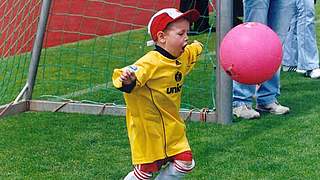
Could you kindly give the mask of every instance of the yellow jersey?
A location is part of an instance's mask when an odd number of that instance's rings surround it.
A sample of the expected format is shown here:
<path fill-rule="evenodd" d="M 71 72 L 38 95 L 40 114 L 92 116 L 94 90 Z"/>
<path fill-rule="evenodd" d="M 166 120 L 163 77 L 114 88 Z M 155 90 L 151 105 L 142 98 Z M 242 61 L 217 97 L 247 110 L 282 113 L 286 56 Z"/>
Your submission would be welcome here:
<path fill-rule="evenodd" d="M 133 164 L 140 164 L 151 163 L 158 160 L 173 156 L 179 153 L 190 150 L 190 146 L 186 137 L 185 125 L 183 120 L 179 114 L 182 88 L 185 77 L 193 67 L 202 51 L 202 45 L 197 42 L 186 46 L 182 55 L 175 59 L 171 59 L 156 51 L 150 51 L 133 64 L 121 69 L 115 69 L 112 77 L 115 88 L 123 88 L 122 83 L 119 78 L 125 68 L 135 72 L 137 79 L 134 87 L 130 93 L 124 93 L 125 102 L 127 107 L 126 112 L 126 121 L 131 150 Z"/>

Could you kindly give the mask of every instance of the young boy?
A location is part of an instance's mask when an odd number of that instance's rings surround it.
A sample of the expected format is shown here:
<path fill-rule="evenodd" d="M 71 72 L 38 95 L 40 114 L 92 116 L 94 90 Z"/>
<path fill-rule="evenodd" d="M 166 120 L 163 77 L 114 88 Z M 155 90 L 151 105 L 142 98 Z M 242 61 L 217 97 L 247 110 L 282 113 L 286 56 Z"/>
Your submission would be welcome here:
<path fill-rule="evenodd" d="M 198 41 L 188 45 L 188 38 L 187 33 L 189 30 L 190 24 L 199 18 L 199 12 L 193 9 L 183 13 L 173 8 L 165 8 L 153 15 L 148 25 L 148 31 L 155 45 L 155 50 L 149 52 L 133 64 L 121 69 L 115 69 L 112 77 L 114 86 L 124 92 L 124 97 L 127 105 L 126 118 L 129 139 L 131 148 L 132 160 L 134 166 L 133 171 L 126 176 L 124 180 L 143 179 L 151 179 L 153 173 L 160 171 L 156 179 L 179 179 L 192 170 L 195 165 L 186 135 L 184 121 L 179 115 L 182 86 L 186 76 L 191 70 L 202 51 L 202 46 Z M 160 168 L 166 164 L 165 168 Z"/>

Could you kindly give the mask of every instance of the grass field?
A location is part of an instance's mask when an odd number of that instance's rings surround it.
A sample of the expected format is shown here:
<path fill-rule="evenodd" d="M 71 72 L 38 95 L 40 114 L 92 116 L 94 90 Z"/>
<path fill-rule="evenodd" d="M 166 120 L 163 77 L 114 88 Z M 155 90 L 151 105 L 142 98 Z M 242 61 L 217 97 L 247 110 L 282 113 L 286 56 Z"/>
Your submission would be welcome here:
<path fill-rule="evenodd" d="M 216 124 L 193 122 L 187 122 L 187 132 L 196 162 L 196 168 L 186 179 L 318 179 L 320 164 L 320 133 L 319 80 L 312 80 L 295 73 L 281 73 L 282 84 L 280 102 L 292 108 L 290 114 L 283 116 L 277 116 L 265 114 L 258 120 L 250 121 L 235 119 L 234 124 L 225 126 Z M 124 117 L 102 116 L 56 113 L 41 113 L 29 112 L 18 115 L 3 118 L 0 122 L 0 179 L 122 179 L 131 169 L 131 158 Z M 73 44 L 47 50 L 46 67 L 42 64 L 39 74 L 43 73 L 41 88 L 59 92 L 58 94 L 62 95 L 70 92 L 62 88 L 62 84 L 51 84 L 50 78 L 58 77 L 58 79 L 69 73 L 79 77 L 78 81 L 73 82 L 69 81 L 67 85 L 71 86 L 78 86 L 81 90 L 83 83 L 79 81 L 87 78 L 95 84 L 103 83 L 102 81 L 86 74 L 92 65 L 105 66 L 102 60 L 97 64 L 90 62 L 85 63 L 85 54 L 91 50 L 83 46 L 83 55 L 71 50 L 79 60 L 84 62 L 83 68 L 76 72 L 72 64 L 65 66 L 71 68 L 60 74 L 47 67 L 56 67 L 49 58 L 65 54 L 72 60 L 74 56 L 63 52 L 71 51 L 65 47 Z M 121 102 L 119 93 L 108 95 L 102 90 L 101 94 L 91 98 L 95 100 Z M 195 103 L 200 105 L 207 104 L 208 98 Z M 320 28 L 317 23 L 318 44 L 320 41 Z M 38 90 L 35 95 L 39 97 L 42 91 Z M 128 57 L 134 58 L 139 55 L 130 54 Z M 103 43 L 108 43 L 111 39 L 104 39 Z M 199 72 L 195 71 L 193 76 L 197 77 Z M 319 14 L 319 6 L 317 6 L 317 14 Z M 118 41 L 115 37 L 111 41 Z M 78 48 L 82 44 L 75 44 Z M 109 96 L 101 100 L 102 96 Z M 111 74 L 102 74 L 103 77 Z M 91 73 L 104 73 L 100 71 Z M 82 43 L 93 43 L 88 41 Z M 124 52 L 113 52 L 123 54 Z M 114 67 L 111 63 L 110 69 Z"/>
<path fill-rule="evenodd" d="M 229 126 L 191 122 L 187 122 L 187 130 L 189 139 L 197 164 L 196 168 L 193 173 L 189 175 L 187 179 L 275 179 L 300 178 L 317 179 L 320 174 L 318 170 L 320 166 L 319 149 L 320 137 L 319 133 L 320 127 L 320 118 L 318 102 L 320 102 L 318 87 L 318 81 L 306 79 L 297 74 L 283 73 L 282 78 L 283 89 L 280 101 L 285 104 L 290 106 L 292 110 L 290 114 L 283 116 L 264 115 L 260 120 L 248 121 L 236 119 L 234 124 Z M 131 169 L 130 160 L 130 153 L 124 118 L 115 117 L 57 113 L 38 113 L 30 112 L 15 116 L 5 117 L 0 123 L 0 178 L 39 179 L 47 178 L 60 179 L 120 179 Z"/>

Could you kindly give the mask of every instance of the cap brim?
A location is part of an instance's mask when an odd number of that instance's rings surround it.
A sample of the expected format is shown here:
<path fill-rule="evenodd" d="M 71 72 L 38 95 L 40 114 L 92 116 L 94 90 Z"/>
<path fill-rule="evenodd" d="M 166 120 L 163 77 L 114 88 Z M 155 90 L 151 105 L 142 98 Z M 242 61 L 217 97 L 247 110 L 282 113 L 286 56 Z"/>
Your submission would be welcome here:
<path fill-rule="evenodd" d="M 196 9 L 192 9 L 190 10 L 189 10 L 183 13 L 183 14 L 176 18 L 175 19 L 174 21 L 179 20 L 177 19 L 185 18 L 191 22 L 189 23 L 192 23 L 198 20 L 200 16 L 200 14 Z"/>

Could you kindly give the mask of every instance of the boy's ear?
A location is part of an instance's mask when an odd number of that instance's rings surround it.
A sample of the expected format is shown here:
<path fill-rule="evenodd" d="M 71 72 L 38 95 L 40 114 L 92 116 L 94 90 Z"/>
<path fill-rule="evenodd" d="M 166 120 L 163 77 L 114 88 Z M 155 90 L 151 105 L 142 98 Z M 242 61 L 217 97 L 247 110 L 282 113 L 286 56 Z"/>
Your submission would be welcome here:
<path fill-rule="evenodd" d="M 159 31 L 157 34 L 158 41 L 161 43 L 165 43 L 165 33 L 163 31 Z"/>

